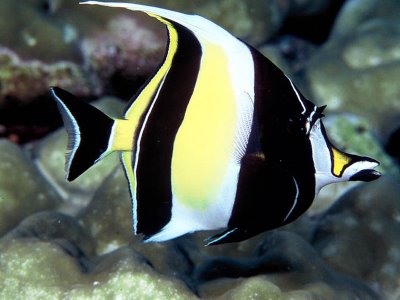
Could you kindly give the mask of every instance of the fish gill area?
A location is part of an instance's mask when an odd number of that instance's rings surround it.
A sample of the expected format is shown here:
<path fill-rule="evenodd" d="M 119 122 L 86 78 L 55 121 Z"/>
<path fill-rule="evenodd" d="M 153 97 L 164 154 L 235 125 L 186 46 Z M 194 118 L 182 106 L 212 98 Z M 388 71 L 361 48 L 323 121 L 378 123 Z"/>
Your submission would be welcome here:
<path fill-rule="evenodd" d="M 319 105 L 328 105 L 324 121 L 333 142 L 344 151 L 373 157 L 380 162 L 381 179 L 370 183 L 340 183 L 323 189 L 308 212 L 293 223 L 276 230 L 266 232 L 244 242 L 208 247 L 202 242 L 211 232 L 194 233 L 163 243 L 143 243 L 132 232 L 132 210 L 127 182 L 117 155 L 110 155 L 72 183 L 65 180 L 65 151 L 67 140 L 56 105 L 49 95 L 50 86 L 59 86 L 94 104 L 110 115 L 122 116 L 126 103 L 156 68 L 164 54 L 166 40 L 164 28 L 143 14 L 96 7 L 83 7 L 73 0 L 0 0 L 0 299 L 271 299 L 283 300 L 400 299 L 400 84 L 400 2 L 396 0 L 258 0 L 133 1 L 205 16 L 259 49 L 293 79 L 306 97 Z"/>

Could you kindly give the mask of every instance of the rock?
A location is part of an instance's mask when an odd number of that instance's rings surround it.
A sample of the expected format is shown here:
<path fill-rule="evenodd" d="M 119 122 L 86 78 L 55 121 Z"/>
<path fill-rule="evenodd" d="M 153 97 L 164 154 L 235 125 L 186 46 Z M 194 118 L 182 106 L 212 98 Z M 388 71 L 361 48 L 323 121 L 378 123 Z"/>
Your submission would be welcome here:
<path fill-rule="evenodd" d="M 316 49 L 315 45 L 294 36 L 284 36 L 275 40 L 274 43 L 270 43 L 266 46 L 260 48 L 260 51 L 275 64 L 286 74 L 292 77 L 296 75 L 304 69 L 308 61 L 312 56 Z M 302 76 L 297 76 L 296 81 L 297 85 L 299 80 L 304 80 Z"/>
<path fill-rule="evenodd" d="M 137 13 L 123 9 L 107 8 L 89 6 L 94 9 L 91 13 L 95 13 L 98 9 L 107 10 L 112 17 L 115 13 L 121 14 L 112 18 L 107 22 L 107 26 L 101 31 L 96 29 L 81 42 L 82 55 L 84 56 L 85 68 L 92 70 L 102 80 L 102 84 L 106 87 L 110 85 L 109 81 L 125 80 L 127 85 L 129 85 L 129 99 L 135 91 L 131 85 L 137 81 L 142 81 L 155 71 L 162 59 L 164 54 L 167 41 L 167 38 L 164 26 L 146 15 Z M 114 84 L 118 87 L 118 83 Z"/>
<path fill-rule="evenodd" d="M 269 282 L 279 287 L 283 290 L 293 292 L 302 290 L 303 296 L 306 291 L 323 299 L 351 299 L 357 297 L 360 299 L 379 299 L 378 295 L 366 285 L 360 281 L 347 275 L 338 272 L 329 267 L 325 263 L 308 243 L 298 235 L 289 232 L 279 231 L 271 232 L 268 236 L 251 257 L 245 258 L 235 258 L 223 256 L 217 258 L 213 258 L 201 265 L 196 269 L 195 278 L 201 283 L 206 285 L 202 288 L 208 293 L 216 293 L 208 286 L 211 280 L 216 280 L 218 285 L 218 281 L 222 278 L 236 278 L 247 277 L 255 279 L 255 276 L 263 275 Z M 232 286 L 232 281 L 231 284 L 227 284 L 226 287 L 229 291 Z M 256 291 L 250 291 L 251 294 Z"/>
<path fill-rule="evenodd" d="M 0 19 L 2 30 L 0 34 L 1 43 L 6 47 L 11 47 L 24 58 L 30 59 L 35 58 L 54 62 L 59 59 L 64 58 L 67 60 L 77 60 L 78 54 L 74 49 L 74 41 L 78 35 L 75 28 L 70 25 L 69 29 L 73 34 L 69 40 L 66 40 L 66 32 L 68 23 L 63 24 L 53 21 L 51 16 L 55 11 L 57 7 L 56 2 L 62 1 L 40 1 L 36 0 L 26 1 L 22 1 L 2 0 L 0 6 Z M 78 6 L 75 2 L 70 8 Z"/>
<path fill-rule="evenodd" d="M 150 18 L 120 10 L 89 6 L 79 6 L 78 1 L 58 0 L 41 1 L 37 0 L 25 0 L 17 1 L 5 0 L 0 3 L 0 25 L 2 29 L 0 36 L 0 60 L 2 67 L 0 71 L 0 106 L 4 106 L 9 100 L 27 103 L 47 94 L 49 86 L 59 86 L 79 96 L 99 96 L 106 87 L 110 88 L 110 82 L 113 76 L 123 73 L 133 79 L 147 76 L 158 64 L 162 57 L 164 50 L 165 34 L 161 26 L 154 26 Z"/>
<path fill-rule="evenodd" d="M 292 13 L 293 14 L 298 16 L 299 15 L 305 16 L 310 15 L 314 15 L 318 13 L 323 12 L 329 5 L 332 1 L 330 0 L 293 0 L 291 1 L 290 2 L 290 9 Z"/>
<path fill-rule="evenodd" d="M 93 248 L 92 239 L 86 234 L 81 226 L 73 218 L 54 212 L 42 212 L 29 217 L 13 230 L 0 240 L 0 250 L 1 254 L 0 267 L 1 271 L 0 278 L 0 298 L 9 298 L 18 291 L 19 297 L 27 299 L 37 298 L 50 299 L 51 292 L 55 300 L 61 298 L 63 288 L 81 284 L 86 281 L 84 273 L 89 270 L 90 263 L 85 253 L 93 254 Z"/>
<path fill-rule="evenodd" d="M 85 6 L 79 5 L 78 1 L 60 0 L 49 0 L 45 1 L 37 0 L 23 0 L 19 1 L 3 0 L 0 4 L 0 20 L 3 29 L 0 34 L 1 43 L 4 47 L 11 48 L 19 54 L 23 60 L 29 60 L 36 59 L 46 63 L 53 63 L 62 60 L 67 60 L 72 62 L 79 63 L 81 59 L 81 55 L 79 51 L 79 44 L 82 39 L 102 31 L 105 32 L 110 20 L 121 15 L 129 15 L 123 11 L 101 8 L 93 6 Z"/>
<path fill-rule="evenodd" d="M 385 20 L 396 21 L 400 12 L 400 7 L 398 1 L 394 0 L 387 0 L 384 2 L 377 0 L 352 0 L 346 2 L 341 11 L 337 17 L 336 22 L 332 31 L 332 36 L 348 35 L 350 30 L 362 26 L 368 26 L 367 23 L 373 23 L 378 20 Z"/>
<path fill-rule="evenodd" d="M 101 90 L 99 88 L 100 82 L 94 78 L 90 78 L 86 72 L 76 64 L 72 62 L 62 61 L 51 64 L 44 63 L 37 60 L 33 61 L 24 61 L 13 51 L 0 45 L 0 106 L 4 106 L 12 101 L 19 101 L 19 103 L 24 104 L 31 102 L 35 98 L 47 94 L 50 86 L 61 86 L 70 91 L 79 95 L 98 94 Z"/>
<path fill-rule="evenodd" d="M 94 241 L 74 218 L 55 212 L 43 212 L 31 216 L 25 220 L 16 228 L 0 240 L 0 298 L 8 299 L 18 291 L 19 297 L 26 299 L 61 299 L 70 298 L 74 299 L 115 298 L 127 299 L 133 295 L 138 299 L 192 299 L 196 298 L 181 281 L 172 277 L 167 277 L 159 274 L 150 266 L 148 260 L 130 248 L 124 247 L 105 255 L 96 258 Z"/>
<path fill-rule="evenodd" d="M 236 36 L 253 44 L 258 44 L 272 37 L 278 31 L 281 26 L 290 6 L 289 0 L 280 1 L 274 0 L 270 0 L 266 1 L 258 0 L 245 1 L 241 0 L 229 0 L 215 1 L 209 0 L 181 1 L 167 0 L 160 4 L 160 1 L 145 1 L 135 1 L 135 3 L 141 3 L 149 5 L 160 6 L 170 9 L 191 14 L 197 14 L 213 21 L 223 27 Z"/>
<path fill-rule="evenodd" d="M 194 294 L 187 289 L 181 282 L 175 279 L 161 275 L 153 271 L 142 258 L 136 254 L 130 248 L 124 248 L 104 256 L 97 264 L 93 271 L 91 278 L 91 284 L 71 292 L 71 296 L 80 297 L 94 297 L 98 296 L 107 298 L 112 297 L 118 297 L 124 299 L 128 299 L 132 297 L 139 299 L 197 299 Z"/>
<path fill-rule="evenodd" d="M 189 258 L 187 253 L 183 250 L 175 240 L 162 243 L 143 243 L 140 236 L 135 236 L 133 232 L 132 219 L 132 210 L 128 184 L 122 168 L 118 168 L 114 173 L 109 176 L 95 194 L 91 202 L 83 212 L 80 217 L 84 227 L 89 229 L 92 235 L 96 240 L 96 251 L 98 255 L 109 253 L 122 247 L 129 246 L 137 252 L 143 255 L 157 272 L 170 276 L 180 278 L 190 285 L 192 284 L 189 275 L 192 271 L 192 263 Z"/>
<path fill-rule="evenodd" d="M 331 299 L 351 299 L 355 298 L 364 299 L 379 299 L 379 296 L 371 288 L 355 277 L 351 277 L 332 268 L 321 258 L 311 245 L 300 236 L 290 232 L 278 231 L 270 236 L 259 247 L 256 252 L 259 257 L 259 266 L 271 272 L 268 277 L 273 283 L 291 290 L 303 289 L 321 293 L 321 298 L 335 296 Z"/>
<path fill-rule="evenodd" d="M 62 211 L 72 214 L 76 214 L 87 205 L 94 193 L 104 180 L 119 165 L 119 159 L 117 154 L 113 154 L 107 157 L 72 182 L 67 182 L 65 170 L 65 156 L 67 144 L 67 137 L 65 129 L 60 129 L 38 142 L 30 152 L 36 164 L 42 173 L 46 178 L 57 190 L 66 202 Z M 121 101 L 114 98 L 108 98 L 106 97 L 92 104 L 111 116 L 117 117 L 121 117 L 126 104 Z"/>
<path fill-rule="evenodd" d="M 256 300 L 258 299 L 263 300 L 263 299 L 286 300 L 294 299 L 303 300 L 316 300 L 320 298 L 315 297 L 310 293 L 302 291 L 297 291 L 285 293 L 280 290 L 279 287 L 272 283 L 263 276 L 256 276 L 248 279 L 228 280 L 218 280 L 217 282 L 213 282 L 204 287 L 201 294 L 204 299 L 229 300 L 252 299 Z"/>
<path fill-rule="evenodd" d="M 53 15 L 58 8 L 61 1 L 17 1 L 5 0 L 0 2 L 0 23 L 2 30 L 0 34 L 0 57 L 2 68 L 0 72 L 0 105 L 4 105 L 6 100 L 11 97 L 26 102 L 30 101 L 34 98 L 46 94 L 50 85 L 59 85 L 84 95 L 95 92 L 98 81 L 89 78 L 83 69 L 78 66 L 79 58 L 79 53 L 76 46 L 78 35 L 77 29 L 67 21 L 62 22 Z M 76 2 L 68 8 L 77 7 Z M 68 32 L 71 37 L 68 39 Z"/>
<path fill-rule="evenodd" d="M 138 238 L 133 236 L 132 213 L 132 209 L 127 180 L 121 167 L 116 169 L 101 185 L 94 195 L 90 203 L 80 215 L 80 218 L 83 225 L 90 230 L 91 234 L 97 241 L 97 247 L 96 252 L 100 254 L 109 252 L 131 243 Z"/>
<path fill-rule="evenodd" d="M 61 199 L 52 187 L 46 181 L 41 175 L 37 169 L 27 156 L 18 146 L 6 140 L 0 140 L 0 227 L 0 236 L 15 226 L 25 217 L 35 212 L 52 209 L 56 207 L 61 203 Z"/>
<path fill-rule="evenodd" d="M 390 0 L 384 2 L 375 0 L 361 1 L 356 0 L 347 2 L 335 24 L 332 35 L 326 44 L 316 54 L 312 59 L 307 69 L 307 78 L 310 85 L 311 94 L 309 98 L 313 99 L 319 103 L 328 105 L 328 111 L 347 112 L 366 118 L 379 135 L 380 141 L 386 141 L 391 132 L 400 126 L 400 102 L 398 96 L 400 92 L 397 79 L 400 75 L 399 63 L 400 59 L 400 28 L 397 17 L 400 11 L 400 1 Z"/>
<path fill-rule="evenodd" d="M 266 231 L 246 240 L 236 243 L 221 244 L 216 247 L 214 246 L 204 246 L 208 237 L 218 234 L 218 231 L 202 231 L 188 234 L 176 241 L 183 248 L 190 258 L 194 265 L 202 265 L 212 258 L 225 257 L 232 259 L 243 259 L 255 256 L 254 255 L 254 250 L 275 231 Z M 308 240 L 313 236 L 315 227 L 315 218 L 308 215 L 304 214 L 295 221 L 282 227 L 282 229 L 290 231 L 299 235 Z"/>
<path fill-rule="evenodd" d="M 19 225 L 4 236 L 2 243 L 3 243 L 7 240 L 18 239 L 37 239 L 43 241 L 51 241 L 56 243 L 71 255 L 78 259 L 81 266 L 86 266 L 85 269 L 89 269 L 89 263 L 87 257 L 95 257 L 95 241 L 81 225 L 74 218 L 58 212 L 52 211 L 46 211 L 33 214 L 23 220 Z"/>
<path fill-rule="evenodd" d="M 162 6 L 179 11 L 198 14 L 207 18 L 220 25 L 236 36 L 254 45 L 258 45 L 275 37 L 277 33 L 281 28 L 286 18 L 291 15 L 302 16 L 311 15 L 323 11 L 328 7 L 331 0 L 265 0 L 267 1 L 255 0 L 246 1 L 240 0 L 225 0 L 221 1 L 203 0 L 198 0 L 187 2 L 169 0 L 163 2 Z M 149 4 L 160 6 L 159 1 L 140 1 L 138 2 Z"/>
<path fill-rule="evenodd" d="M 43 266 L 44 276 L 50 276 L 52 274 L 61 280 L 65 279 L 68 282 L 74 278 L 74 274 L 78 269 L 83 273 L 88 272 L 93 264 L 90 259 L 94 259 L 94 240 L 78 223 L 75 219 L 60 213 L 59 212 L 40 212 L 32 215 L 23 220 L 18 226 L 4 236 L 0 241 L 0 251 L 8 252 L 8 246 L 13 248 L 16 244 L 18 255 L 25 255 L 24 247 L 36 247 L 35 251 L 42 251 L 42 255 L 39 259 L 40 263 L 36 264 L 29 258 L 21 257 L 29 268 Z M 48 253 L 61 250 L 64 251 L 64 256 L 73 258 L 73 260 L 61 257 L 59 262 L 62 266 L 64 260 L 66 268 L 64 277 L 63 269 L 51 271 L 51 264 L 57 264 L 57 256 Z M 5 256 L 6 264 L 10 263 Z M 0 287 L 2 281 L 0 277 Z M 8 258 L 12 260 L 15 258 Z M 3 270 L 1 265 L 0 269 Z"/>
<path fill-rule="evenodd" d="M 18 291 L 18 296 L 25 299 L 103 299 L 116 298 L 127 299 L 133 297 L 137 299 L 197 299 L 181 282 L 158 274 L 151 269 L 143 258 L 126 248 L 121 249 L 105 256 L 100 259 L 89 273 L 84 272 L 76 260 L 55 243 L 35 240 L 14 240 L 0 245 L 1 249 L 0 274 L 0 298 L 5 299 L 15 297 L 15 292 Z"/>
<path fill-rule="evenodd" d="M 340 198 L 321 218 L 313 240 L 314 247 L 329 264 L 337 270 L 361 279 L 368 283 L 389 299 L 394 296 L 398 287 L 398 279 L 400 275 L 400 242 L 398 238 L 400 231 L 400 185 L 398 180 L 385 176 L 377 181 L 361 185 L 351 190 Z"/>
<path fill-rule="evenodd" d="M 183 238 L 179 240 L 181 247 L 183 247 L 188 254 L 195 265 L 201 264 L 213 257 L 219 257 L 223 256 L 235 258 L 243 258 L 251 256 L 253 254 L 254 250 L 265 238 L 266 233 L 262 233 L 256 236 L 241 242 L 237 243 L 221 244 L 216 247 L 210 246 L 205 246 L 207 238 L 214 235 L 218 233 L 218 231 L 201 231 L 190 234 L 186 234 Z"/>
<path fill-rule="evenodd" d="M 262 54 L 277 66 L 286 74 L 289 76 L 293 75 L 292 74 L 292 69 L 290 64 L 287 59 L 283 55 L 279 45 L 265 45 L 259 49 Z"/>
<path fill-rule="evenodd" d="M 65 201 L 64 211 L 71 214 L 76 214 L 87 205 L 94 192 L 103 181 L 107 175 L 111 173 L 118 164 L 118 156 L 113 154 L 103 160 L 94 166 L 81 176 L 72 182 L 68 182 L 65 177 L 65 154 L 67 143 L 67 138 L 64 129 L 61 129 L 48 136 L 40 142 L 34 150 L 35 162 L 41 172 L 56 189 Z"/>
<path fill-rule="evenodd" d="M 197 283 L 192 277 L 194 266 L 193 262 L 190 257 L 190 254 L 183 248 L 180 245 L 176 240 L 160 243 L 145 243 L 138 241 L 134 242 L 130 247 L 147 259 L 149 263 L 156 272 L 167 276 L 170 278 L 177 278 L 183 282 L 195 292 Z"/>
<path fill-rule="evenodd" d="M 73 257 L 69 255 L 61 248 L 56 244 L 48 241 L 32 240 L 7 240 L 7 243 L 0 243 L 1 255 L 0 268 L 2 272 L 0 274 L 0 297 L 4 299 L 14 298 L 17 292 L 19 297 L 26 299 L 61 299 L 64 291 L 66 287 L 78 286 L 85 282 L 85 278 L 80 266 Z"/>

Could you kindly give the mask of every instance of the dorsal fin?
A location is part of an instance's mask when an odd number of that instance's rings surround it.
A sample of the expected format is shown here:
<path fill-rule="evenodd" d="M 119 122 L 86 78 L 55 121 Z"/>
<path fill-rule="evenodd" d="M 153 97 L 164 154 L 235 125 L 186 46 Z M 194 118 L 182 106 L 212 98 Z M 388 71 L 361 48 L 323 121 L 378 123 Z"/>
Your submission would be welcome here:
<path fill-rule="evenodd" d="M 196 15 L 191 15 L 157 7 L 132 3 L 114 2 L 86 1 L 81 1 L 80 4 L 98 5 L 102 6 L 123 8 L 134 11 L 140 11 L 145 13 L 152 17 L 157 19 L 165 24 L 172 20 L 177 23 L 182 25 L 194 32 L 198 34 L 204 34 L 209 36 L 207 37 L 212 37 L 219 33 L 233 37 L 229 32 L 220 27 L 214 23 L 200 16 Z M 217 37 L 220 38 L 221 36 Z"/>

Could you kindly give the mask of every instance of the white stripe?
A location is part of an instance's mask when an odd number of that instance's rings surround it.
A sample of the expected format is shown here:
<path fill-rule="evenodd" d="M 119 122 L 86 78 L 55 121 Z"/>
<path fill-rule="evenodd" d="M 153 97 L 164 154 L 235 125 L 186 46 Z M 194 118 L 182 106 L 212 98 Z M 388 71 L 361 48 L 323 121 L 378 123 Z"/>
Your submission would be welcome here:
<path fill-rule="evenodd" d="M 285 75 L 289 81 L 299 101 L 303 109 L 302 113 L 303 115 L 306 111 L 306 108 L 299 94 L 299 93 L 291 80 L 287 75 Z"/>
<path fill-rule="evenodd" d="M 308 118 L 309 122 L 311 123 L 313 115 L 316 113 L 317 107 L 318 106 L 314 106 L 314 108 L 312 112 Z"/>
<path fill-rule="evenodd" d="M 292 177 L 295 184 L 296 190 L 296 194 L 294 202 L 289 212 L 283 221 L 284 223 L 292 213 L 297 204 L 299 192 L 298 185 L 296 179 L 293 177 Z"/>
<path fill-rule="evenodd" d="M 107 147 L 105 151 L 96 159 L 94 163 L 96 163 L 101 160 L 105 157 L 111 153 L 111 149 L 113 144 L 114 139 L 115 141 L 115 137 L 116 131 L 117 123 L 114 119 L 109 140 L 108 141 Z"/>
<path fill-rule="evenodd" d="M 66 177 L 68 177 L 71 164 L 74 156 L 76 152 L 79 147 L 81 140 L 79 126 L 76 120 L 73 115 L 67 107 L 63 102 L 56 94 L 52 89 L 51 92 L 54 97 L 57 101 L 62 107 L 64 111 L 67 115 L 73 126 L 73 136 L 70 136 L 70 134 L 68 131 L 68 142 L 72 141 L 73 143 L 72 148 L 70 153 L 67 153 L 66 173 Z M 68 128 L 68 124 L 65 124 L 67 128 Z"/>
<path fill-rule="evenodd" d="M 106 152 L 107 153 L 112 147 L 112 142 L 110 141 L 114 141 L 116 132 L 117 123 L 118 122 L 114 121 L 114 124 L 113 124 L 110 136 L 107 147 L 106 151 L 104 151 L 100 158 L 96 159 L 99 160 L 100 160 Z"/>
<path fill-rule="evenodd" d="M 204 32 L 197 30 L 192 32 L 200 42 L 202 49 L 202 59 L 201 64 L 207 63 L 207 58 L 212 57 L 212 53 L 207 53 L 208 49 L 207 45 L 212 44 L 221 48 L 226 55 L 228 62 L 229 74 L 234 94 L 231 105 L 235 106 L 236 113 L 235 128 L 235 135 L 233 138 L 233 149 L 226 154 L 229 155 L 229 163 L 226 167 L 224 176 L 222 175 L 218 190 L 212 199 L 204 199 L 204 201 L 209 203 L 206 209 L 200 210 L 188 207 L 181 201 L 186 199 L 179 199 L 176 194 L 174 185 L 172 189 L 173 196 L 170 222 L 162 228 L 160 232 L 151 237 L 146 241 L 162 241 L 174 238 L 190 232 L 202 230 L 215 230 L 227 227 L 231 215 L 235 200 L 236 192 L 240 169 L 240 162 L 246 150 L 250 134 L 254 111 L 254 62 L 249 48 L 244 44 L 231 36 L 204 36 Z M 219 30 L 215 23 L 214 27 Z"/>
<path fill-rule="evenodd" d="M 314 108 L 312 112 L 308 118 L 307 117 L 306 130 L 306 134 L 310 134 L 309 133 L 311 129 L 311 125 L 313 116 L 316 112 L 317 108 L 317 106 L 314 106 Z"/>
<path fill-rule="evenodd" d="M 317 106 L 314 106 L 314 108 L 312 112 L 308 118 L 307 119 L 310 124 L 311 124 L 313 116 L 316 112 L 317 108 Z"/>
<path fill-rule="evenodd" d="M 144 129 L 146 126 L 149 116 L 150 115 L 159 95 L 161 89 L 163 85 L 167 75 L 169 71 L 169 68 L 160 83 L 159 87 L 152 103 L 146 116 L 145 117 L 143 124 L 140 130 L 136 144 L 136 149 L 134 167 L 133 173 L 135 182 L 136 182 L 136 188 L 133 192 L 132 190 L 133 195 L 132 195 L 136 202 L 137 200 L 136 194 L 137 186 L 137 182 L 136 173 L 138 164 L 140 149 L 140 144 Z M 133 216 L 134 228 L 134 232 L 136 235 L 137 229 L 137 211 L 136 209 Z"/>

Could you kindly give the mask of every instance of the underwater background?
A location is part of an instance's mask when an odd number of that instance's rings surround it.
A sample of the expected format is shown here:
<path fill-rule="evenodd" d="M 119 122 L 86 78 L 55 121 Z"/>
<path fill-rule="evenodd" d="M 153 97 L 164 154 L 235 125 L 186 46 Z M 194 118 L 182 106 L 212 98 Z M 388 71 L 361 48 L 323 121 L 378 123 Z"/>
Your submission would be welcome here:
<path fill-rule="evenodd" d="M 266 232 L 244 242 L 204 248 L 203 241 L 211 232 L 191 234 L 168 242 L 144 244 L 132 232 L 131 205 L 127 183 L 117 155 L 111 155 L 70 184 L 65 179 L 65 151 L 67 140 L 55 102 L 50 98 L 49 86 L 59 86 L 96 105 L 109 114 L 117 117 L 122 115 L 126 103 L 156 68 L 164 55 L 166 36 L 164 27 L 145 15 L 124 10 L 79 5 L 77 0 L 0 0 L 0 299 L 324 299 L 400 299 L 400 0 L 197 0 L 133 1 L 201 15 L 213 20 L 240 38 L 257 47 L 292 78 L 305 96 L 318 105 L 328 104 L 324 121 L 332 141 L 343 151 L 373 157 L 382 163 L 379 169 L 384 175 L 372 183 L 341 183 L 324 188 L 309 211 L 293 223 L 276 230 Z"/>

